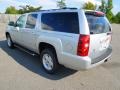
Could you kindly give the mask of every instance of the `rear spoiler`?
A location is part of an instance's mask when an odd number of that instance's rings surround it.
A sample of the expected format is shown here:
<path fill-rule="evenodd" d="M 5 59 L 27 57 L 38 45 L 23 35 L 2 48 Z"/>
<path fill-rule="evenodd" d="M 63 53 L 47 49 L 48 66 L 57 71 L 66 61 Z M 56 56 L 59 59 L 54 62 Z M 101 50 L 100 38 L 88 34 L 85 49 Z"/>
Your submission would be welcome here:
<path fill-rule="evenodd" d="M 99 16 L 100 17 L 104 17 L 106 15 L 102 12 L 98 11 L 85 11 L 85 14 L 90 15 Z"/>

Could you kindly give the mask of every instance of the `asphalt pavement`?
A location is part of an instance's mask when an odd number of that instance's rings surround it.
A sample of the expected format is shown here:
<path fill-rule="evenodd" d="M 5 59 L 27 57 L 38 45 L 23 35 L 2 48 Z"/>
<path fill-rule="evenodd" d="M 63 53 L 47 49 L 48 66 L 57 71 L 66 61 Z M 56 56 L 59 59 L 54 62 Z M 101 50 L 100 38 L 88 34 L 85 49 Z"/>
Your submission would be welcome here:
<path fill-rule="evenodd" d="M 112 29 L 113 34 L 112 39 L 112 43 L 113 51 L 112 56 L 108 62 L 101 65 L 92 69 L 85 71 L 78 71 L 72 70 L 62 67 L 59 72 L 53 75 L 50 75 L 44 72 L 44 71 L 41 67 L 40 63 L 39 56 L 36 56 L 34 57 L 22 51 L 17 48 L 13 49 L 9 49 L 7 46 L 4 33 L 6 25 L 2 24 L 0 24 L 0 90 L 120 90 L 120 25 L 113 24 L 112 26 L 113 30 Z"/>

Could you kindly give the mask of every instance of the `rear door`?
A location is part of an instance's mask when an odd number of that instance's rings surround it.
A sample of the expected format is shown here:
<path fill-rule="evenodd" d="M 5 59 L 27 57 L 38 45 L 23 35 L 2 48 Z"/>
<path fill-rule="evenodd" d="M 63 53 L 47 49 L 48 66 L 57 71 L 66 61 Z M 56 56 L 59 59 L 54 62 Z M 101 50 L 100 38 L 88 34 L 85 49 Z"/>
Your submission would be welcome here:
<path fill-rule="evenodd" d="M 104 54 L 109 47 L 110 46 L 111 36 L 111 30 L 110 25 L 108 21 L 104 15 L 98 16 L 99 15 L 86 14 L 86 15 L 88 22 L 90 33 L 90 49 L 89 56 L 93 59 L 94 59 Z"/>

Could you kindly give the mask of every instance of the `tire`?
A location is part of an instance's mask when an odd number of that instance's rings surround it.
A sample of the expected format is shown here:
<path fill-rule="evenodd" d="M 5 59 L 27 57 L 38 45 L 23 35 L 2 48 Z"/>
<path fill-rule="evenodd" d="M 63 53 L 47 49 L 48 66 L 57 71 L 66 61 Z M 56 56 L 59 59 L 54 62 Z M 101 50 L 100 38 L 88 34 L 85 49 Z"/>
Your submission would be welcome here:
<path fill-rule="evenodd" d="M 11 38 L 9 34 L 6 36 L 7 42 L 7 44 L 9 48 L 14 48 L 14 43 L 13 43 Z"/>
<path fill-rule="evenodd" d="M 41 52 L 40 57 L 41 63 L 44 70 L 49 74 L 54 74 L 58 69 L 59 65 L 55 51 L 53 49 L 47 48 L 49 49 L 45 49 Z"/>

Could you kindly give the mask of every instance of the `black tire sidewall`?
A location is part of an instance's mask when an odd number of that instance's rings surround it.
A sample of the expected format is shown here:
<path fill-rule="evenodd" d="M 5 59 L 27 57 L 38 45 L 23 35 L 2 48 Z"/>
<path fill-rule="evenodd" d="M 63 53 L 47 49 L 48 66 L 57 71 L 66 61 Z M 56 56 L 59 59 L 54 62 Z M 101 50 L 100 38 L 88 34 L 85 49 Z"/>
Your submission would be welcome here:
<path fill-rule="evenodd" d="M 41 63 L 43 68 L 47 73 L 52 74 L 56 72 L 58 68 L 59 64 L 58 63 L 57 57 L 54 51 L 54 50 L 47 48 L 49 49 L 45 49 L 41 52 L 40 57 Z M 51 57 L 53 61 L 53 69 L 52 70 L 48 70 L 44 67 L 43 60 L 44 59 L 42 59 L 44 54 L 49 54 Z"/>
<path fill-rule="evenodd" d="M 10 35 L 7 35 L 6 38 L 8 39 L 9 38 L 11 42 L 11 43 L 10 47 L 9 44 L 8 47 L 13 48 L 14 46 L 11 38 Z M 8 43 L 8 41 L 6 42 Z"/>

